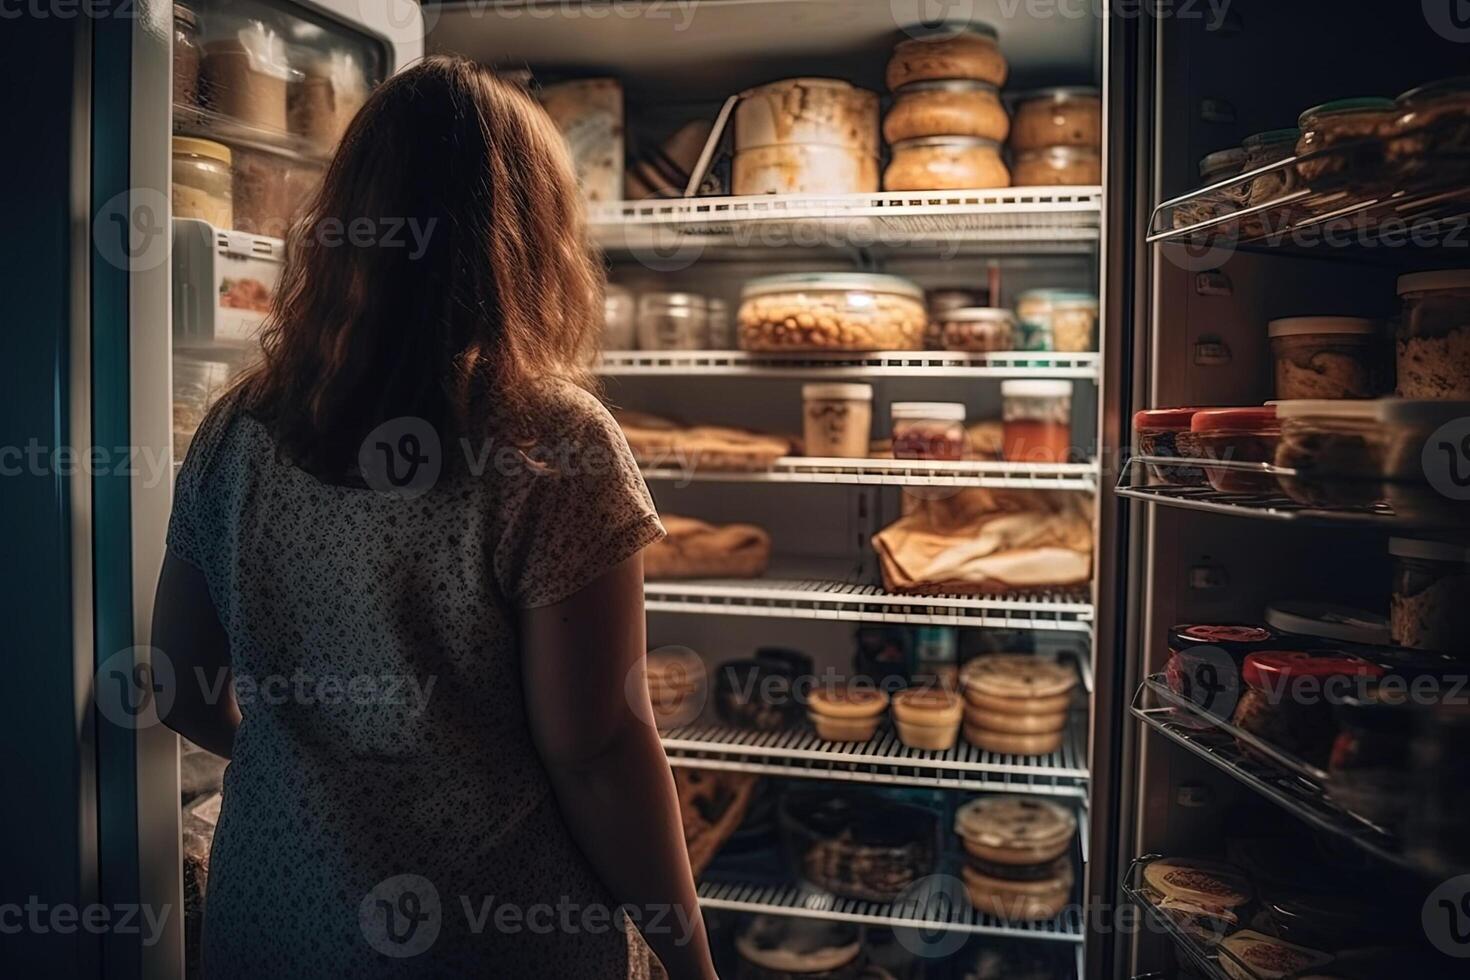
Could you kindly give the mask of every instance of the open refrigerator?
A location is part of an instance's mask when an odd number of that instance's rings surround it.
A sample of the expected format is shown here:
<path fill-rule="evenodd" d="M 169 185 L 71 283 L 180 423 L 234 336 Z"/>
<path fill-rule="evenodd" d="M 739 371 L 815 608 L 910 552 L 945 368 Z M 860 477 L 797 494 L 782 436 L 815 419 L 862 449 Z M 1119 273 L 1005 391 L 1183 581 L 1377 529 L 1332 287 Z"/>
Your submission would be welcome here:
<path fill-rule="evenodd" d="M 1141 855 L 1180 852 L 1216 826 L 1207 815 L 1260 787 L 1149 734 L 1153 705 L 1139 690 L 1163 667 L 1165 630 L 1175 622 L 1247 617 L 1281 589 L 1319 578 L 1318 595 L 1367 595 L 1368 576 L 1344 582 L 1344 568 L 1372 568 L 1374 530 L 1355 526 L 1331 539 L 1352 561 L 1322 563 L 1316 524 L 1259 524 L 1149 496 L 1125 458 L 1134 409 L 1179 404 L 1254 404 L 1269 395 L 1264 321 L 1327 291 L 1365 305 L 1392 289 L 1392 272 L 1348 263 L 1337 253 L 1168 245 L 1153 206 L 1195 185 L 1192 161 L 1266 127 L 1281 114 L 1362 88 L 1391 93 L 1451 73 L 1457 48 L 1424 37 L 1424 20 L 1302 5 L 1300 12 L 1237 0 L 1220 17 L 1145 17 L 978 0 L 958 13 L 995 26 L 1010 69 L 1001 97 L 1049 86 L 1092 87 L 1101 93 L 1096 182 L 955 191 L 732 195 L 729 145 L 710 139 L 692 174 L 676 168 L 665 196 L 619 201 L 625 173 L 589 207 L 594 240 L 637 319 L 637 298 L 661 295 L 666 315 L 699 298 L 706 329 L 729 334 L 699 344 L 622 343 L 601 354 L 598 371 L 615 408 L 701 424 L 797 433 L 802 428 L 803 384 L 836 383 L 871 387 L 873 436 L 886 435 L 893 402 L 960 403 L 968 421 L 1000 419 L 1003 386 L 1016 381 L 1066 383 L 1072 453 L 1060 462 L 809 457 L 791 451 L 745 472 L 650 463 L 644 467 L 660 513 L 764 528 L 773 543 L 761 577 L 649 580 L 650 646 L 696 650 L 711 678 L 754 651 L 797 652 L 812 671 L 852 669 L 856 654 L 886 651 L 941 674 L 973 653 L 1020 652 L 1065 667 L 1072 691 L 1059 741 L 1040 755 L 982 749 L 963 738 L 941 751 L 910 747 L 885 723 L 870 740 L 835 744 L 818 737 L 803 718 L 775 730 L 742 729 L 712 704 L 698 718 L 663 733 L 670 761 L 681 773 L 711 773 L 768 788 L 744 793 L 767 830 L 736 833 L 700 877 L 701 896 L 723 956 L 754 915 L 860 934 L 892 975 L 1113 977 L 1173 968 L 1168 942 L 1113 926 Z M 216 12 L 252 67 L 303 92 L 310 72 L 293 65 L 325 65 L 328 82 L 371 85 L 425 51 L 460 53 L 505 71 L 525 71 L 542 90 L 588 78 L 616 78 L 628 171 L 660 172 L 670 137 L 692 122 L 719 119 L 731 96 L 772 80 L 834 77 L 884 96 L 884 65 L 926 5 L 861 0 L 707 0 L 683 4 L 409 2 L 217 3 L 192 9 L 204 52 Z M 127 382 L 93 391 L 117 410 L 132 444 L 168 448 L 176 461 L 212 393 L 250 356 L 264 297 L 281 258 L 280 220 L 330 150 L 333 117 L 286 113 L 283 131 L 248 100 L 180 107 L 169 5 L 144 5 L 151 28 L 131 32 L 125 154 L 131 185 L 168 197 L 180 163 L 197 168 L 205 197 L 219 152 L 170 137 L 221 144 L 255 170 L 235 176 L 229 221 L 193 199 L 194 218 L 170 212 L 168 261 L 130 263 L 118 285 L 126 299 L 126 343 L 115 351 Z M 899 276 L 923 290 L 968 289 L 998 308 L 1043 289 L 1092 294 L 1101 310 L 1092 349 L 790 353 L 740 349 L 735 341 L 748 282 L 773 274 Z M 925 503 L 964 494 L 1020 492 L 1084 503 L 1091 511 L 1090 584 L 983 596 L 886 589 L 873 536 Z M 179 740 L 161 726 L 98 731 L 106 843 L 98 864 L 130 870 L 110 879 L 145 902 L 184 908 L 181 837 L 209 807 L 181 813 Z M 923 871 L 901 895 L 857 897 L 815 883 L 770 839 L 787 813 L 772 787 L 908 810 L 934 826 Z M 1065 852 L 1067 907 L 1054 917 L 1011 918 L 978 910 L 965 885 L 966 857 L 953 829 L 959 807 L 974 799 L 1002 796 L 1053 803 L 1076 823 Z M 127 530 L 111 554 L 99 555 L 98 651 L 145 645 L 172 485 L 137 482 L 97 511 L 113 507 Z M 186 976 L 182 915 L 162 944 L 141 949 L 112 943 L 103 955 L 119 972 L 150 977 Z M 1340 54 L 1393 21 L 1400 52 L 1421 41 L 1444 59 L 1383 58 L 1348 72 Z M 267 199 L 265 210 L 242 209 L 240 188 Z"/>

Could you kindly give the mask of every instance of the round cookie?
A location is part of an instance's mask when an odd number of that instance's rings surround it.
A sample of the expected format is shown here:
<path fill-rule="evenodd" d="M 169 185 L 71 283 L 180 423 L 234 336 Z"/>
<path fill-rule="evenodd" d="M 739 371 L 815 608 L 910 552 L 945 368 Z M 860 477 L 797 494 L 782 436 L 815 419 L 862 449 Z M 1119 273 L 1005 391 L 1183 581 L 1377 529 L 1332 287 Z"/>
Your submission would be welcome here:
<path fill-rule="evenodd" d="M 957 810 L 954 828 L 968 854 L 977 860 L 1003 866 L 1036 865 L 1054 861 L 1066 853 L 1077 830 L 1077 819 L 1072 811 L 1046 800 L 1019 796 L 982 796 L 971 800 Z"/>

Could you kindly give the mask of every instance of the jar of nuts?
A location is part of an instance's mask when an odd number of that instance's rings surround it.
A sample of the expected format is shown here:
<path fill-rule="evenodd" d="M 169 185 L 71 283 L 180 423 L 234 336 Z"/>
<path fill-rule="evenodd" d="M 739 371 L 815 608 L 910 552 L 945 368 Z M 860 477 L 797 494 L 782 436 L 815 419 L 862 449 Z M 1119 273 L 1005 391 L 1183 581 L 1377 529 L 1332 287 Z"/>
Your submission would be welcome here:
<path fill-rule="evenodd" d="M 895 276 L 857 273 L 805 273 L 761 277 L 745 284 L 738 316 L 740 347 L 754 351 L 873 350 L 921 350 L 927 321 L 922 290 L 912 282 Z"/>

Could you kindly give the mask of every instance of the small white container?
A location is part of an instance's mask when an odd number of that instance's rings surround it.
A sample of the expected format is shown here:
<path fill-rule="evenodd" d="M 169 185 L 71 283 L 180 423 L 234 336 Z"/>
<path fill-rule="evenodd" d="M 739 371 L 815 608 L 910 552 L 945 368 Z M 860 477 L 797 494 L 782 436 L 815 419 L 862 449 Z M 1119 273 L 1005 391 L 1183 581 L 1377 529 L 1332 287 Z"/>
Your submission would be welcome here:
<path fill-rule="evenodd" d="M 871 385 L 856 383 L 828 383 L 824 384 L 807 384 L 802 387 L 803 407 L 803 430 L 806 455 L 816 457 L 863 458 L 868 457 L 871 438 L 873 389 Z"/>

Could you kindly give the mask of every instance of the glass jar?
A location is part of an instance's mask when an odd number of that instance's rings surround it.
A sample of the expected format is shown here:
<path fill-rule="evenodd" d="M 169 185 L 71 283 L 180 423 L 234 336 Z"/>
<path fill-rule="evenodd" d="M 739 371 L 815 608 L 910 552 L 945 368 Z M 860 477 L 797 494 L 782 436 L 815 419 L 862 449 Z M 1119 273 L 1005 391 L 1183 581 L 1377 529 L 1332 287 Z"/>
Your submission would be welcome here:
<path fill-rule="evenodd" d="M 1368 399 L 1387 393 L 1391 388 L 1391 372 L 1383 322 L 1371 319 L 1333 316 L 1310 316 L 1270 320 L 1268 332 L 1275 365 L 1275 391 L 1277 399 Z"/>
<path fill-rule="evenodd" d="M 630 350 L 634 348 L 635 340 L 636 304 L 633 295 L 627 288 L 611 283 L 606 286 L 604 301 L 604 323 L 603 348 L 609 350 Z"/>
<path fill-rule="evenodd" d="M 1102 179 L 1101 155 L 1097 149 L 1087 147 L 1065 146 L 1053 146 L 1015 153 L 1013 182 L 1018 186 L 1068 186 L 1100 184 Z"/>
<path fill-rule="evenodd" d="M 1102 106 L 1099 90 L 1089 87 L 1056 87 L 1025 93 L 1016 102 L 1011 149 L 1018 154 L 1054 146 L 1074 146 L 1100 150 L 1102 140 Z"/>
<path fill-rule="evenodd" d="M 1470 400 L 1470 269 L 1408 274 L 1399 278 L 1396 290 L 1403 304 L 1397 332 L 1396 355 L 1398 394 L 1404 398 Z"/>
<path fill-rule="evenodd" d="M 927 322 L 922 290 L 910 281 L 894 276 L 860 273 L 802 273 L 763 277 L 746 283 L 737 317 L 742 349 L 761 351 L 843 350 L 920 350 Z"/>
<path fill-rule="evenodd" d="M 990 302 L 990 292 L 988 288 L 947 287 L 927 290 L 925 296 L 929 320 L 924 339 L 924 349 L 935 350 L 943 349 L 942 316 L 952 310 L 970 307 L 988 307 Z"/>
<path fill-rule="evenodd" d="M 1460 543 L 1409 538 L 1392 538 L 1388 550 L 1394 561 L 1394 580 L 1390 609 L 1390 626 L 1393 643 L 1404 648 L 1464 654 L 1470 633 L 1470 546 Z"/>
<path fill-rule="evenodd" d="M 854 383 L 808 384 L 802 387 L 804 450 L 808 457 L 866 458 L 869 454 L 871 438 L 873 389 L 871 385 Z"/>
<path fill-rule="evenodd" d="M 729 306 L 723 299 L 707 298 L 709 333 L 709 348 L 716 350 L 727 350 L 732 348 L 731 324 Z"/>
<path fill-rule="evenodd" d="M 967 441 L 964 425 L 966 411 L 964 405 L 959 403 L 913 402 L 895 402 L 890 407 L 893 452 L 895 459 L 948 460 L 964 459 Z"/>
<path fill-rule="evenodd" d="M 925 31 L 909 30 L 916 35 L 897 43 L 886 67 L 885 78 L 890 92 L 918 81 L 946 79 L 968 79 L 986 82 L 998 88 L 1004 84 L 1008 75 L 1008 65 L 998 45 L 998 33 L 993 26 L 977 21 L 960 24 L 943 24 Z"/>
<path fill-rule="evenodd" d="M 193 9 L 182 4 L 175 4 L 173 8 L 173 62 L 172 97 L 175 105 L 192 108 L 198 106 L 201 57 L 200 38 L 196 13 Z"/>
<path fill-rule="evenodd" d="M 1134 449 L 1139 456 L 1164 457 L 1201 458 L 1202 452 L 1193 439 L 1190 427 L 1196 408 L 1171 408 L 1139 411 L 1134 417 Z M 1147 464 L 1148 485 L 1185 486 L 1204 486 L 1207 482 L 1203 469 L 1190 466 L 1164 466 L 1156 464 Z"/>
<path fill-rule="evenodd" d="M 365 101 L 368 87 L 362 67 L 349 51 L 325 51 L 297 58 L 287 94 L 288 124 L 291 132 L 308 142 L 319 152 L 328 153 L 334 148 L 353 117 Z"/>
<path fill-rule="evenodd" d="M 1333 744 L 1328 764 L 1327 796 L 1344 809 L 1380 826 L 1396 830 L 1407 816 L 1412 805 L 1412 745 L 1416 711 L 1407 696 L 1371 688 L 1342 699 L 1335 710 L 1340 729 Z"/>
<path fill-rule="evenodd" d="M 705 297 L 697 294 L 678 292 L 643 293 L 638 299 L 636 328 L 638 345 L 642 350 L 699 350 L 708 347 L 708 312 Z"/>
<path fill-rule="evenodd" d="M 894 93 L 894 103 L 883 120 L 883 137 L 890 143 L 932 136 L 968 136 L 1003 142 L 1009 133 L 1010 121 L 995 86 L 985 82 L 962 79 L 945 79 L 919 82 L 905 86 Z"/>
<path fill-rule="evenodd" d="M 1293 156 L 1301 132 L 1295 128 L 1262 132 L 1248 137 L 1241 143 L 1247 157 L 1244 171 L 1252 171 L 1278 163 Z M 1290 168 L 1278 168 L 1251 179 L 1245 194 L 1245 203 L 1252 206 L 1266 203 L 1296 190 L 1299 183 L 1295 170 Z"/>
<path fill-rule="evenodd" d="M 204 43 L 202 70 L 208 107 L 247 126 L 279 133 L 287 132 L 287 88 L 292 76 L 284 39 L 275 29 L 260 19 L 221 18 L 217 27 L 222 32 Z"/>
<path fill-rule="evenodd" d="M 1010 350 L 1014 349 L 1016 329 L 1014 316 L 1009 310 L 985 307 L 963 307 L 945 312 L 939 322 L 944 350 L 985 353 Z"/>
<path fill-rule="evenodd" d="M 232 152 L 222 144 L 208 140 L 175 136 L 172 140 L 172 168 L 171 201 L 173 217 L 202 220 L 219 229 L 234 229 Z"/>
<path fill-rule="evenodd" d="M 1195 413 L 1191 420 L 1191 433 L 1205 458 L 1238 463 L 1273 464 L 1281 434 L 1275 406 L 1201 410 Z M 1216 490 L 1225 493 L 1276 493 L 1278 486 L 1275 474 L 1255 470 L 1206 466 L 1206 478 Z"/>
<path fill-rule="evenodd" d="M 1181 228 L 1215 219 L 1239 208 L 1245 199 L 1239 183 L 1222 188 L 1196 194 L 1192 199 L 1176 208 L 1173 217 L 1174 228 Z M 1202 188 L 1206 188 L 1238 176 L 1244 168 L 1246 160 L 1245 151 L 1237 146 L 1208 154 L 1200 160 L 1198 166 Z M 1230 232 L 1229 227 L 1221 231 Z"/>
<path fill-rule="evenodd" d="M 1022 379 L 1004 381 L 1001 386 L 1003 433 L 1003 458 L 1009 462 L 1044 463 L 1064 463 L 1069 461 L 1072 449 L 1071 428 L 1072 382 L 1063 380 L 1040 380 Z"/>
<path fill-rule="evenodd" d="M 1356 686 L 1378 679 L 1387 671 L 1366 660 L 1343 653 L 1313 653 L 1289 650 L 1257 652 L 1246 657 L 1241 672 L 1244 687 L 1232 716 L 1233 724 L 1289 757 L 1320 767 L 1326 764 L 1336 732 L 1331 703 L 1353 692 Z M 1252 755 L 1262 755 L 1255 746 L 1239 738 L 1240 749 Z"/>
<path fill-rule="evenodd" d="M 1061 289 L 1038 289 L 1024 292 L 1017 298 L 1016 313 L 1018 325 L 1018 349 L 1024 351 L 1040 351 L 1067 350 L 1074 352 L 1095 349 L 1093 340 L 1098 313 L 1098 302 L 1095 295 L 1081 291 Z M 1060 314 L 1065 337 L 1058 337 L 1058 318 Z"/>
<path fill-rule="evenodd" d="M 1407 185 L 1412 191 L 1461 184 L 1470 170 L 1470 75 L 1438 81 L 1404 93 L 1396 100 L 1398 116 L 1391 126 L 1385 156 L 1390 179 L 1399 186 Z"/>
<path fill-rule="evenodd" d="M 1054 351 L 1071 353 L 1093 351 L 1097 349 L 1097 328 L 1099 312 L 1098 298 L 1092 294 L 1067 292 L 1054 295 L 1052 299 L 1052 330 Z"/>
<path fill-rule="evenodd" d="M 1357 191 L 1366 192 L 1381 184 L 1384 168 L 1384 134 L 1394 118 L 1396 109 L 1393 100 L 1381 98 L 1354 98 L 1334 101 L 1308 109 L 1299 116 L 1300 136 L 1295 148 L 1297 173 L 1313 191 L 1332 190 L 1351 182 Z"/>
<path fill-rule="evenodd" d="M 884 189 L 892 191 L 978 189 L 1010 186 L 1011 178 L 1000 153 L 1000 144 L 993 140 L 959 136 L 936 136 L 901 141 L 891 146 L 892 156 L 883 178 Z"/>

